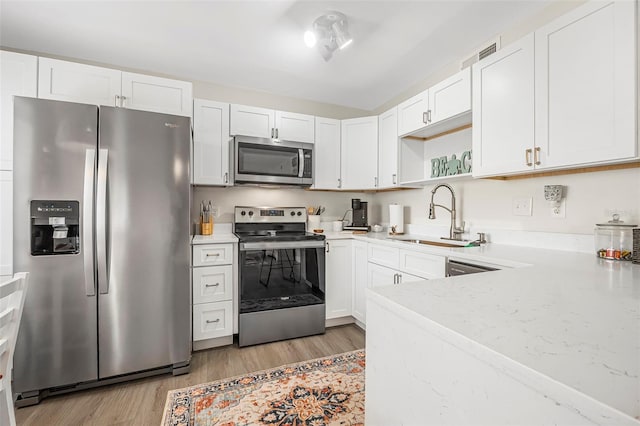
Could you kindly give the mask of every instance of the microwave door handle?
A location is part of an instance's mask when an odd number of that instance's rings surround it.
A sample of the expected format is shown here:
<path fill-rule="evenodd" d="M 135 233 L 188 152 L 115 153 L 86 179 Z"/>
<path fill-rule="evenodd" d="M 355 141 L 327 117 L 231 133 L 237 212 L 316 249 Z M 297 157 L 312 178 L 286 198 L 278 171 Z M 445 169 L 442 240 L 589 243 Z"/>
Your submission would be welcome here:
<path fill-rule="evenodd" d="M 299 170 L 298 177 L 301 178 L 304 176 L 304 149 L 300 148 L 298 149 L 299 165 Z"/>

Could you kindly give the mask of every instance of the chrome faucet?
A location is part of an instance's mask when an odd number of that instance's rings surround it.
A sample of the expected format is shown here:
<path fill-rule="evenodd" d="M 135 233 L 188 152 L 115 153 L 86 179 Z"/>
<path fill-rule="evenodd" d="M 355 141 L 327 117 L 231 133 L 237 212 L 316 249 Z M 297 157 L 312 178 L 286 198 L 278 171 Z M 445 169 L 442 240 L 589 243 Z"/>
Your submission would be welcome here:
<path fill-rule="evenodd" d="M 456 204 L 455 195 L 454 191 L 451 186 L 445 183 L 442 183 L 435 186 L 431 193 L 431 200 L 429 206 L 429 219 L 436 219 L 435 210 L 436 206 L 440 207 L 450 212 L 451 216 L 450 233 L 449 238 L 444 238 L 442 239 L 457 240 L 461 240 L 464 229 L 464 220 L 462 223 L 462 227 L 458 228 L 456 225 Z M 434 196 L 437 191 L 441 187 L 447 188 L 451 194 L 451 208 L 448 208 L 442 205 L 438 204 L 434 204 Z"/>

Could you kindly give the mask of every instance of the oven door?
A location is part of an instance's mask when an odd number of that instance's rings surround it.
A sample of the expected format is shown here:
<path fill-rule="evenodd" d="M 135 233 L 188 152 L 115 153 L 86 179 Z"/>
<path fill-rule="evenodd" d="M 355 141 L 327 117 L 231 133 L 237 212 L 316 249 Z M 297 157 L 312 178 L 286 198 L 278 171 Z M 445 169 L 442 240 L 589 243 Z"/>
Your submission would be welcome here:
<path fill-rule="evenodd" d="M 235 141 L 234 156 L 234 175 L 235 183 L 258 184 L 312 185 L 311 169 L 312 145 L 300 143 L 257 138 L 237 137 Z"/>
<path fill-rule="evenodd" d="M 240 315 L 256 312 L 323 304 L 325 300 L 325 241 L 313 240 L 315 241 L 288 241 L 241 243 L 239 249 L 239 260 L 240 296 L 239 311 Z"/>

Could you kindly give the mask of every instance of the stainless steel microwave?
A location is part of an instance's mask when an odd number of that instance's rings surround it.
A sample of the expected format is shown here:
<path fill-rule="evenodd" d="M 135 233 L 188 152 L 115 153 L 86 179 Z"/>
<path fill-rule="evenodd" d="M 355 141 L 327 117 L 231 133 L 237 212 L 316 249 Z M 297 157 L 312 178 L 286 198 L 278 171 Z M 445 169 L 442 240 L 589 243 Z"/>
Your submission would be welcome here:
<path fill-rule="evenodd" d="M 234 183 L 252 185 L 286 185 L 309 186 L 313 184 L 313 144 L 243 136 L 235 136 L 233 143 L 233 162 L 232 169 L 234 173 Z"/>

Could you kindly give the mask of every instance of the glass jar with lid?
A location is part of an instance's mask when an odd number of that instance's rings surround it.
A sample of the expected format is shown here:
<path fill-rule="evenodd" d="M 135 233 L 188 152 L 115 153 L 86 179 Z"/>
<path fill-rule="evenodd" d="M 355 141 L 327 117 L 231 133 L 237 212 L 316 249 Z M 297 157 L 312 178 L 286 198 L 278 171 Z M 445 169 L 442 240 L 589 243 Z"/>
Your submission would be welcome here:
<path fill-rule="evenodd" d="M 601 258 L 619 260 L 631 260 L 633 247 L 633 229 L 638 225 L 627 224 L 621 221 L 618 214 L 614 214 L 612 219 L 606 223 L 596 224 L 595 233 L 595 247 L 597 256 Z"/>

